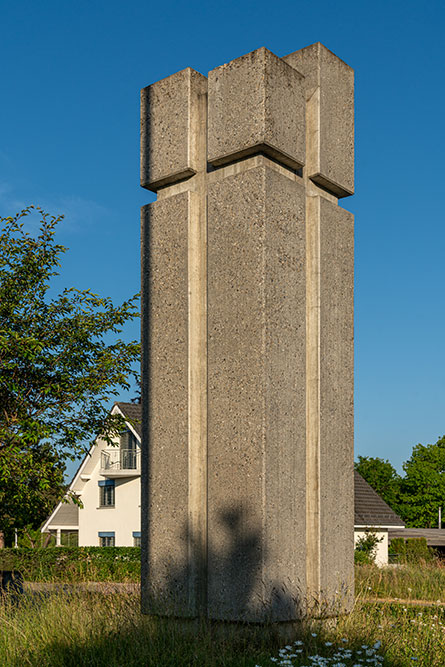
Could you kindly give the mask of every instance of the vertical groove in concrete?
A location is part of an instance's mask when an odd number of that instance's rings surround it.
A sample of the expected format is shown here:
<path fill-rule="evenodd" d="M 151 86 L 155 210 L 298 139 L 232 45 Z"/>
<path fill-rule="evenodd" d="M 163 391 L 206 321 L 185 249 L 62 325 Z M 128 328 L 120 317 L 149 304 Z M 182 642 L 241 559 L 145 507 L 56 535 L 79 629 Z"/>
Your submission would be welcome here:
<path fill-rule="evenodd" d="M 148 296 L 149 292 L 146 278 L 149 268 L 149 241 L 145 224 L 145 205 L 141 209 L 141 391 L 145 402 L 148 391 L 148 382 L 150 363 L 150 349 L 148 333 L 148 315 L 149 309 Z M 143 436 L 141 440 L 141 531 L 148 535 L 149 507 L 149 468 L 148 445 L 148 410 L 142 410 L 142 420 L 141 427 Z M 147 582 L 149 575 L 148 565 L 150 544 L 148 540 L 141 540 L 141 581 Z M 147 586 L 141 586 L 141 607 L 143 612 L 148 613 L 149 603 L 147 592 Z"/>
<path fill-rule="evenodd" d="M 267 535 L 267 496 L 266 483 L 267 467 L 266 460 L 267 426 L 267 406 L 266 404 L 267 396 L 265 391 L 262 398 L 261 442 L 262 470 L 262 482 L 261 486 L 262 500 L 261 504 L 262 526 L 262 535 Z M 263 376 L 262 381 L 265 388 L 267 385 L 267 371 L 266 367 L 267 351 L 267 300 L 266 296 L 267 290 L 266 281 L 262 281 L 261 290 L 261 354 L 263 362 L 263 366 L 262 370 Z M 259 241 L 261 244 L 261 264 L 262 276 L 266 276 L 267 266 L 267 240 L 266 198 L 264 197 L 262 204 L 263 210 L 262 215 L 266 223 L 262 229 L 261 235 Z M 261 594 L 264 601 L 266 598 L 267 564 L 265 556 L 262 560 Z M 263 191 L 266 192 L 266 170 L 264 170 L 263 179 Z M 266 541 L 263 547 L 266 554 L 269 547 Z"/>
<path fill-rule="evenodd" d="M 313 169 L 313 165 L 318 165 L 320 161 L 320 136 L 321 132 L 320 123 L 320 87 L 318 86 L 307 99 L 306 106 L 306 125 L 307 139 L 306 148 L 307 162 L 306 171 L 309 175 Z"/>
<path fill-rule="evenodd" d="M 306 514 L 307 528 L 306 543 L 307 591 L 309 600 L 314 601 L 318 600 L 320 588 L 320 431 L 320 198 L 308 196 L 306 200 L 306 233 L 307 253 L 306 262 L 306 381 L 306 427 L 307 431 L 306 474 Z"/>
<path fill-rule="evenodd" d="M 205 615 L 207 607 L 207 354 L 207 199 L 205 190 L 206 186 L 206 128 L 207 108 L 206 95 L 202 94 L 197 99 L 198 113 L 189 115 L 197 119 L 196 126 L 191 128 L 191 135 L 194 139 L 192 149 L 195 153 L 199 170 L 194 179 L 195 191 L 190 193 L 190 200 L 188 228 L 188 407 L 189 486 L 188 559 L 190 568 L 189 591 L 190 600 L 198 615 Z"/>
<path fill-rule="evenodd" d="M 319 158 L 320 126 L 320 88 L 318 84 L 314 89 L 306 90 L 306 147 L 307 165 L 305 169 L 306 193 L 306 408 L 306 574 L 307 599 L 311 605 L 319 600 L 321 580 L 320 494 L 320 343 L 321 339 L 320 324 L 320 276 L 321 272 L 320 261 L 320 197 L 310 195 L 310 182 L 308 176 L 311 172 L 311 164 L 318 164 Z"/>

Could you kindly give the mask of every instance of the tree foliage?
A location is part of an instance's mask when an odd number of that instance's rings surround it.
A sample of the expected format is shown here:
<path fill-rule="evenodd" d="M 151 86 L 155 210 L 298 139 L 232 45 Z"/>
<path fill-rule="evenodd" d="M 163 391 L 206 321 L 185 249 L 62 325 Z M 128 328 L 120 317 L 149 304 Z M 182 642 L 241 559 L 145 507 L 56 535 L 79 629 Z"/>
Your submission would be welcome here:
<path fill-rule="evenodd" d="M 428 528 L 436 528 L 438 524 L 438 518 L 439 506 L 445 511 L 445 435 L 434 444 L 423 445 L 419 444 L 414 447 L 411 457 L 403 465 L 405 474 L 401 481 L 400 494 L 400 507 L 401 515 L 409 527 Z"/>
<path fill-rule="evenodd" d="M 439 506 L 445 514 L 445 435 L 434 444 L 423 445 L 419 444 L 414 446 L 411 457 L 403 464 L 404 476 L 399 476 L 389 461 L 378 458 L 359 456 L 355 468 L 362 476 L 403 520 L 407 527 L 418 528 L 434 528 L 438 526 Z"/>
<path fill-rule="evenodd" d="M 0 241 L 0 489 L 0 529 L 27 524 L 32 508 L 44 507 L 40 500 L 55 486 L 60 493 L 62 462 L 74 458 L 86 449 L 99 433 L 108 441 L 123 428 L 122 417 L 109 415 L 109 400 L 130 386 L 131 377 L 136 377 L 140 350 L 138 341 L 127 343 L 118 338 L 125 323 L 138 316 L 137 294 L 116 308 L 110 298 L 103 298 L 87 290 L 67 288 L 55 296 L 51 296 L 51 281 L 58 273 L 61 257 L 67 248 L 55 242 L 56 229 L 63 216 L 51 216 L 39 208 L 30 207 L 13 217 L 1 218 Z M 39 231 L 34 235 L 26 228 L 29 214 L 39 215 Z"/>
<path fill-rule="evenodd" d="M 64 462 L 53 452 L 48 444 L 42 443 L 41 445 L 17 451 L 11 447 L 9 452 L 5 451 L 2 457 L 2 477 L 0 487 L 0 514 L 1 526 L 8 534 L 13 527 L 21 528 L 37 527 L 43 522 L 63 494 L 66 488 L 64 481 Z M 8 466 L 7 475 L 3 469 L 6 464 Z"/>

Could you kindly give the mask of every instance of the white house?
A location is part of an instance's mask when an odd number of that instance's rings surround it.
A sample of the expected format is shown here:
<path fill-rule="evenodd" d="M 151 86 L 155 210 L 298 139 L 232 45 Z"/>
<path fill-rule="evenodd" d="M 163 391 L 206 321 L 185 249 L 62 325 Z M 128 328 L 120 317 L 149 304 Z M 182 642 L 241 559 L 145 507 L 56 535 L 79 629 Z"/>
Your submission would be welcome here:
<path fill-rule="evenodd" d="M 140 546 L 140 540 L 140 418 L 140 405 L 128 403 L 116 403 L 112 409 L 112 413 L 120 412 L 124 417 L 133 421 L 133 425 L 127 422 L 127 429 L 116 441 L 116 446 L 111 447 L 99 437 L 82 462 L 70 485 L 69 490 L 81 499 L 83 508 L 72 503 L 60 502 L 40 530 L 56 534 L 56 544 L 60 544 L 64 535 L 78 533 L 78 546 Z"/>
<path fill-rule="evenodd" d="M 115 447 L 110 447 L 99 438 L 81 464 L 70 485 L 69 490 L 81 498 L 83 509 L 71 503 L 59 503 L 42 528 L 42 532 L 49 532 L 56 535 L 56 542 L 60 544 L 63 536 L 77 534 L 79 546 L 140 546 L 140 479 L 141 405 L 121 402 L 114 405 L 112 412 L 118 411 L 126 418 L 132 420 L 134 426 L 127 422 L 127 429 L 121 436 Z M 404 529 L 404 523 L 362 477 L 354 470 L 355 525 L 354 530 L 355 543 L 370 527 L 381 539 L 377 552 L 376 561 L 380 566 L 388 563 L 388 530 Z"/>
<path fill-rule="evenodd" d="M 381 540 L 378 545 L 377 549 L 375 563 L 380 566 L 388 564 L 388 539 L 389 531 L 397 529 L 401 530 L 405 530 L 405 525 L 400 518 L 387 504 L 379 495 L 361 476 L 357 471 L 354 471 L 354 539 L 355 544 L 359 538 L 365 535 L 366 529 L 371 529 L 377 536 Z"/>

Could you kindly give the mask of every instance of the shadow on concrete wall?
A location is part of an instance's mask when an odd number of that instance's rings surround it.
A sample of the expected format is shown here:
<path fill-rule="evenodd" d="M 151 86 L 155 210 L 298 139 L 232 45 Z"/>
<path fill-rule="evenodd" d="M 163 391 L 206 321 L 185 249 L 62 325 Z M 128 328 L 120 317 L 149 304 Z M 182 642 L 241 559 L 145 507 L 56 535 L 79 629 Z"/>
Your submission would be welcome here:
<path fill-rule="evenodd" d="M 282 581 L 266 582 L 262 568 L 267 566 L 267 553 L 262 540 L 263 529 L 258 520 L 247 507 L 227 505 L 214 517 L 212 526 L 219 548 L 209 542 L 206 549 L 195 535 L 189 536 L 186 525 L 181 534 L 182 551 L 188 555 L 180 564 L 165 557 L 158 560 L 154 557 L 148 563 L 148 550 L 142 552 L 143 572 L 142 600 L 144 613 L 164 616 L 191 617 L 202 617 L 216 620 L 250 622 L 283 622 L 302 618 L 307 614 L 308 606 L 301 582 Z"/>

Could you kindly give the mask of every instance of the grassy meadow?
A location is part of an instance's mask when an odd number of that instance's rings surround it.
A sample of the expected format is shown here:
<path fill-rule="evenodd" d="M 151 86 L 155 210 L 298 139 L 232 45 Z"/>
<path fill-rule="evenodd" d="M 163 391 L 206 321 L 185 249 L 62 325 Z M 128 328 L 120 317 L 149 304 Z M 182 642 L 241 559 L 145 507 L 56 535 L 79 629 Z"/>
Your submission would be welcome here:
<path fill-rule="evenodd" d="M 380 569 L 370 566 L 357 566 L 357 594 L 355 608 L 351 614 L 340 619 L 335 627 L 312 622 L 302 626 L 299 639 L 287 645 L 273 634 L 261 629 L 244 635 L 232 634 L 229 627 L 223 635 L 208 623 L 191 630 L 179 629 L 176 623 L 140 615 L 139 594 L 128 591 L 122 594 L 72 589 L 64 592 L 59 589 L 52 593 L 26 594 L 18 602 L 4 597 L 0 604 L 0 666 L 34 665 L 59 667 L 104 665 L 111 666 L 141 665 L 157 667 L 178 666 L 214 667 L 291 665 L 297 667 L 346 667 L 378 665 L 397 667 L 416 665 L 427 667 L 444 667 L 445 658 L 445 567 L 437 565 Z M 380 597 L 380 601 L 370 602 L 366 599 Z"/>
<path fill-rule="evenodd" d="M 389 567 L 381 568 L 371 565 L 356 566 L 355 587 L 356 597 L 377 597 L 377 598 L 425 601 L 435 602 L 440 601 L 445 605 L 445 560 L 441 566 L 440 560 L 434 560 L 430 563 L 408 564 L 398 567 Z"/>

